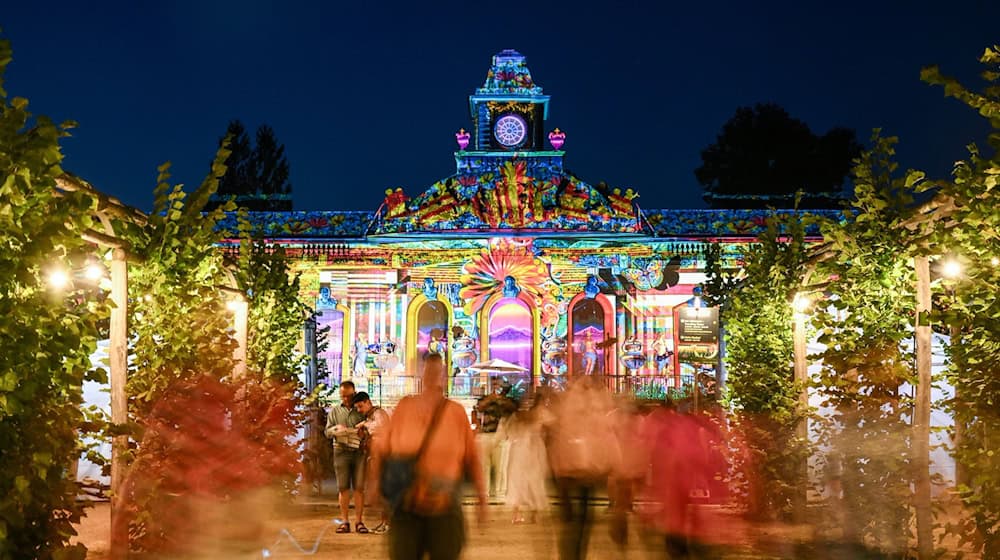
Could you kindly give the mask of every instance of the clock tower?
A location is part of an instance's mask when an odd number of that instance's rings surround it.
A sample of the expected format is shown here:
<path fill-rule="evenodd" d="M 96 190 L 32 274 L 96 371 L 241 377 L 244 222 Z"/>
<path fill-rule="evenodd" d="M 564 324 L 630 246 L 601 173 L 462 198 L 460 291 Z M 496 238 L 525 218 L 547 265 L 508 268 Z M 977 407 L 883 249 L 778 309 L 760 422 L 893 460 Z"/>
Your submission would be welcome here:
<path fill-rule="evenodd" d="M 494 56 L 485 82 L 470 98 L 470 111 L 474 126 L 474 150 L 488 152 L 536 152 L 544 150 L 544 128 L 548 110 L 549 96 L 542 94 L 542 88 L 534 83 L 523 55 L 512 49 L 507 49 Z"/>

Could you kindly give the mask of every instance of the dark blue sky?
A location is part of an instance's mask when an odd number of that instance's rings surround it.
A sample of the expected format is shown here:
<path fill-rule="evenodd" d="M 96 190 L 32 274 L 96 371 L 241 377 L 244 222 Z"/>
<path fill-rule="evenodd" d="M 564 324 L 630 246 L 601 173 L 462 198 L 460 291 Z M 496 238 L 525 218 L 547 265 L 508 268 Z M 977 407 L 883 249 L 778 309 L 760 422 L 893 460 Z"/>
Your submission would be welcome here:
<path fill-rule="evenodd" d="M 0 13 L 3 36 L 12 40 L 16 56 L 6 75 L 8 93 L 29 98 L 34 112 L 78 121 L 80 126 L 64 144 L 67 168 L 132 205 L 148 210 L 158 163 L 172 161 L 177 182 L 198 184 L 229 119 L 239 118 L 252 128 L 267 122 L 286 146 L 291 167 L 296 209 L 375 209 L 386 187 L 402 186 L 412 196 L 453 171 L 454 131 L 468 125 L 467 96 L 483 81 L 492 53 L 512 47 L 526 55 L 534 78 L 552 98 L 549 125 L 566 131 L 567 166 L 585 180 L 637 189 L 646 208 L 702 207 L 701 190 L 693 176 L 700 153 L 738 106 L 773 100 L 820 132 L 837 125 L 854 127 L 865 140 L 874 126 L 901 137 L 899 153 L 903 166 L 923 168 L 933 176 L 946 175 L 969 141 L 982 141 L 987 128 L 973 112 L 918 80 L 921 66 L 937 62 L 949 73 L 976 84 L 977 59 L 985 46 L 999 42 L 1000 3 L 994 0 L 825 2 L 503 2 L 308 2 L 192 0 L 9 2 Z"/>

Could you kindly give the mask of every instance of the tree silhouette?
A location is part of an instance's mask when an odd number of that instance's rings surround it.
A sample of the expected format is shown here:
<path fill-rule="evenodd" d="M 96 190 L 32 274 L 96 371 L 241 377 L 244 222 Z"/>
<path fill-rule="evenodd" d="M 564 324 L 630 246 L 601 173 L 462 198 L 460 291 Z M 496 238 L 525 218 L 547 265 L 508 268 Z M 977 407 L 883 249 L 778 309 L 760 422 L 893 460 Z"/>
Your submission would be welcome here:
<path fill-rule="evenodd" d="M 252 211 L 288 211 L 292 209 L 291 191 L 292 187 L 288 180 L 289 176 L 289 165 L 284 153 L 284 146 L 277 141 L 274 131 L 270 126 L 262 125 L 257 129 L 255 145 L 251 145 L 249 136 L 243 124 L 238 120 L 233 120 L 228 125 L 226 135 L 230 137 L 230 156 L 226 159 L 227 172 L 221 179 L 217 193 L 212 198 L 207 208 L 211 209 L 221 205 L 227 200 L 234 197 L 237 205 Z"/>
<path fill-rule="evenodd" d="M 706 190 L 704 198 L 712 208 L 729 208 L 792 207 L 796 204 L 797 193 L 801 191 L 800 207 L 811 208 L 837 207 L 843 196 L 843 183 L 861 149 L 853 129 L 833 128 L 821 137 L 813 133 L 805 123 L 792 117 L 780 106 L 773 104 L 758 104 L 753 107 L 740 107 L 729 121 L 724 125 L 715 142 L 702 151 L 702 164 L 695 172 L 696 179 Z"/>

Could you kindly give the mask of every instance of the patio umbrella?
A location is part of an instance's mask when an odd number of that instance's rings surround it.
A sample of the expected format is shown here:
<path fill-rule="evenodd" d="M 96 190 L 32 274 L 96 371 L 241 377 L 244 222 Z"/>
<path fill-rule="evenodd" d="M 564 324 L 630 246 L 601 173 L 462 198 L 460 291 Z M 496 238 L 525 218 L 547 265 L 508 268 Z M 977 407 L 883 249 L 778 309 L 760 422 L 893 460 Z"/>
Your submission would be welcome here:
<path fill-rule="evenodd" d="M 467 369 L 480 372 L 495 373 L 520 373 L 527 372 L 528 369 L 516 364 L 497 359 L 492 359 L 487 361 L 474 364 Z"/>

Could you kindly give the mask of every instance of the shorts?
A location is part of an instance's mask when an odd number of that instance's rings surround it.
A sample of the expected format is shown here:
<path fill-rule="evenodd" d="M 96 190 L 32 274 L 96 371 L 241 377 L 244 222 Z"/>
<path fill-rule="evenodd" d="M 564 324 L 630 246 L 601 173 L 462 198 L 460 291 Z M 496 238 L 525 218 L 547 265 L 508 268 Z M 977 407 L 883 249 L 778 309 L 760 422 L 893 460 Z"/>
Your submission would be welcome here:
<path fill-rule="evenodd" d="M 389 559 L 394 560 L 422 560 L 426 552 L 433 560 L 456 560 L 460 558 L 462 549 L 465 543 L 465 524 L 461 508 L 456 506 L 446 513 L 434 516 L 421 515 L 400 510 L 395 512 L 390 523 L 392 528 L 389 532 Z"/>
<path fill-rule="evenodd" d="M 358 491 L 362 490 L 364 486 L 364 476 L 366 464 L 366 454 L 360 450 L 341 448 L 334 448 L 334 469 L 339 491 L 344 491 L 352 489 Z"/>

